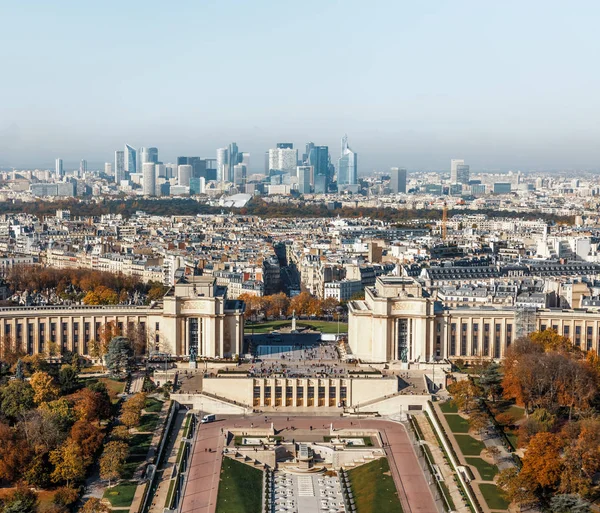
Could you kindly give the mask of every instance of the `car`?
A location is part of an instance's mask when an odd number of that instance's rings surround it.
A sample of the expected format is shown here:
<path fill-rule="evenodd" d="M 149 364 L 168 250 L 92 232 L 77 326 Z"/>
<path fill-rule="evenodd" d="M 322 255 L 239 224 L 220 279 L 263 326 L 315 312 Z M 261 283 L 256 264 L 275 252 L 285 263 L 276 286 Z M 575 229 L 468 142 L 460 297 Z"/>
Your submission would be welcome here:
<path fill-rule="evenodd" d="M 216 415 L 214 414 L 207 414 L 209 415 L 204 415 L 204 416 L 201 421 L 201 424 L 204 424 L 214 422 L 216 419 Z"/>

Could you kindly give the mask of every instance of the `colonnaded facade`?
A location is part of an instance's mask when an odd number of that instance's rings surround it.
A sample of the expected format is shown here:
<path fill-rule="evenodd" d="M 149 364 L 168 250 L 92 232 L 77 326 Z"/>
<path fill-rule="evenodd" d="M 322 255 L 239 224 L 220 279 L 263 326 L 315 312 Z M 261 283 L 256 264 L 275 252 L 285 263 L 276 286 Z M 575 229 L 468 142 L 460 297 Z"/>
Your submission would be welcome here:
<path fill-rule="evenodd" d="M 191 351 L 198 356 L 217 357 L 229 357 L 240 354 L 243 342 L 244 320 L 244 302 L 226 299 L 225 288 L 217 286 L 214 277 L 192 276 L 183 279 L 168 291 L 162 301 L 148 306 L 82 306 L 12 307 L 0 308 L 0 343 L 30 354 L 47 354 L 52 343 L 58 348 L 59 352 L 72 351 L 84 355 L 89 354 L 89 342 L 98 339 L 104 326 L 112 322 L 123 335 L 134 332 L 142 333 L 149 350 L 158 349 L 162 352 L 178 355 L 189 355 Z"/>
<path fill-rule="evenodd" d="M 428 293 L 418 282 L 411 278 L 384 276 L 378 278 L 375 287 L 365 288 L 365 300 L 349 301 L 349 346 L 353 356 L 368 362 L 400 362 L 408 365 L 446 359 L 502 358 L 507 348 L 518 338 L 537 330 L 552 329 L 570 338 L 574 344 L 584 350 L 600 350 L 600 311 L 596 309 L 547 309 L 504 307 L 466 307 L 444 308 L 443 303 Z"/>

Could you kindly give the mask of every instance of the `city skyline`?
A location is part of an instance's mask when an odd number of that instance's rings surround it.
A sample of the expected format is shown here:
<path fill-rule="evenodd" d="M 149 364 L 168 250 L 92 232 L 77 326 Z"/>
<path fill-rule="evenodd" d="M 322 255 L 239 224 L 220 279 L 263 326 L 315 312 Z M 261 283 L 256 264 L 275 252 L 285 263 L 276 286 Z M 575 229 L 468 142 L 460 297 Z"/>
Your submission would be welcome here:
<path fill-rule="evenodd" d="M 596 96 L 600 75 L 591 65 L 597 46 L 593 21 L 600 6 L 586 1 L 576 9 L 557 2 L 507 3 L 481 6 L 467 1 L 421 5 L 386 2 L 373 6 L 347 1 L 342 9 L 334 2 L 309 2 L 291 15 L 265 1 L 249 6 L 235 1 L 212 4 L 184 2 L 170 10 L 156 3 L 104 3 L 102 7 L 58 2 L 50 6 L 41 3 L 34 9 L 15 3 L 3 6 L 3 19 L 9 21 L 0 37 L 3 48 L 10 49 L 3 60 L 2 97 L 10 100 L 0 105 L 0 166 L 52 167 L 56 158 L 63 158 L 66 164 L 84 159 L 100 167 L 124 140 L 170 149 L 167 156 L 191 154 L 210 155 L 227 141 L 237 140 L 248 152 L 258 154 L 279 140 L 314 141 L 337 149 L 339 134 L 348 133 L 361 155 L 361 170 L 384 169 L 399 164 L 410 169 L 444 169 L 451 155 L 468 155 L 471 169 L 509 170 L 599 169 L 600 163 L 600 130 L 596 125 L 600 104 Z M 311 67 L 289 74 L 290 80 L 267 80 L 267 71 L 310 61 Z M 127 56 L 143 52 L 159 65 L 130 71 Z M 181 32 L 180 19 L 202 19 L 204 28 L 201 32 Z M 80 37 L 75 27 L 89 26 L 103 37 Z M 356 26 L 362 37 L 342 37 L 342 27 Z M 140 42 L 138 35 L 150 30 L 162 36 Z M 354 69 L 350 80 L 341 81 L 339 69 Z M 221 20 L 228 18 L 236 30 L 222 31 Z M 214 79 L 204 80 L 208 69 Z M 84 79 L 69 80 L 72 73 Z"/>

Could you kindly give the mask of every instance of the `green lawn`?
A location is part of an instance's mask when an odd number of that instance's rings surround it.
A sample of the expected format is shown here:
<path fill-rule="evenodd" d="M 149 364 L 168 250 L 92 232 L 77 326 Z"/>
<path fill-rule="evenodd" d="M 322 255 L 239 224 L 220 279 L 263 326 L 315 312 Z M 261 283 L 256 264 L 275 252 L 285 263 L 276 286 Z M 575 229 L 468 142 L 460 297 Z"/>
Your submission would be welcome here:
<path fill-rule="evenodd" d="M 156 413 L 160 412 L 164 403 L 163 401 L 160 401 L 154 398 L 147 398 L 146 401 L 144 410 L 149 413 Z"/>
<path fill-rule="evenodd" d="M 123 483 L 111 488 L 105 489 L 104 498 L 108 500 L 114 508 L 131 506 L 137 485 L 134 483 Z"/>
<path fill-rule="evenodd" d="M 449 425 L 452 432 L 455 433 L 468 433 L 469 427 L 468 421 L 457 414 L 446 414 L 445 417 Z"/>
<path fill-rule="evenodd" d="M 292 323 L 291 319 L 282 321 L 270 321 L 262 323 L 252 324 L 247 322 L 244 329 L 247 334 L 255 333 L 257 334 L 266 333 L 286 327 L 291 327 Z M 338 325 L 337 321 L 301 320 L 303 321 L 296 321 L 297 328 L 309 327 L 322 333 L 333 334 L 338 332 Z M 339 333 L 347 333 L 348 329 L 347 323 L 339 322 Z"/>
<path fill-rule="evenodd" d="M 490 464 L 485 461 L 481 458 L 466 458 L 467 463 L 473 466 L 477 469 L 482 480 L 487 481 L 492 481 L 498 472 L 498 468 L 496 465 Z"/>
<path fill-rule="evenodd" d="M 156 428 L 159 421 L 159 416 L 156 414 L 146 414 L 141 416 L 140 425 L 136 428 L 140 432 L 153 432 Z"/>
<path fill-rule="evenodd" d="M 152 434 L 136 434 L 131 437 L 129 444 L 130 447 L 129 454 L 141 454 L 146 455 L 150 446 L 152 438 Z"/>
<path fill-rule="evenodd" d="M 469 435 L 459 434 L 454 434 L 455 438 L 459 446 L 461 451 L 464 456 L 479 456 L 481 452 L 485 447 L 483 443 L 475 439 Z"/>
<path fill-rule="evenodd" d="M 262 499 L 262 486 L 263 472 L 225 456 L 222 463 L 221 472 L 218 490 L 216 511 L 219 513 L 255 513 L 261 511 Z"/>
<path fill-rule="evenodd" d="M 348 471 L 352 490 L 358 513 L 378 513 L 382 512 L 391 513 L 402 513 L 402 509 L 398 495 L 389 467 L 388 461 L 383 457 L 372 462 L 355 468 Z"/>
<path fill-rule="evenodd" d="M 456 405 L 450 400 L 439 404 L 440 408 L 443 413 L 458 413 L 458 409 Z"/>
<path fill-rule="evenodd" d="M 479 484 L 479 487 L 484 497 L 489 508 L 495 510 L 502 510 L 506 511 L 508 509 L 509 503 L 505 500 L 497 486 L 493 484 Z"/>

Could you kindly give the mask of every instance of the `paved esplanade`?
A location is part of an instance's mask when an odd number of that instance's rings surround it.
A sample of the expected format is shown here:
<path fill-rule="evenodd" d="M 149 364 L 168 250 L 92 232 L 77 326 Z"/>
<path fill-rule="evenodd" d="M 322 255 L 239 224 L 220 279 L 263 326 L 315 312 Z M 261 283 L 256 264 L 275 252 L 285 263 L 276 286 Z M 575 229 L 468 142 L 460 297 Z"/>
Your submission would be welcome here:
<path fill-rule="evenodd" d="M 437 513 L 434 500 L 403 425 L 397 422 L 375 419 L 357 419 L 334 417 L 302 417 L 268 416 L 266 424 L 264 416 L 236 417 L 222 417 L 220 421 L 199 426 L 193 457 L 189 469 L 189 475 L 182 507 L 182 513 L 215 513 L 216 502 L 223 449 L 227 430 L 273 423 L 275 430 L 288 438 L 293 436 L 301 440 L 303 433 L 315 435 L 320 431 L 324 434 L 329 434 L 330 424 L 334 429 L 355 428 L 376 429 L 380 431 L 385 447 L 391 470 L 399 495 L 405 513 Z"/>

